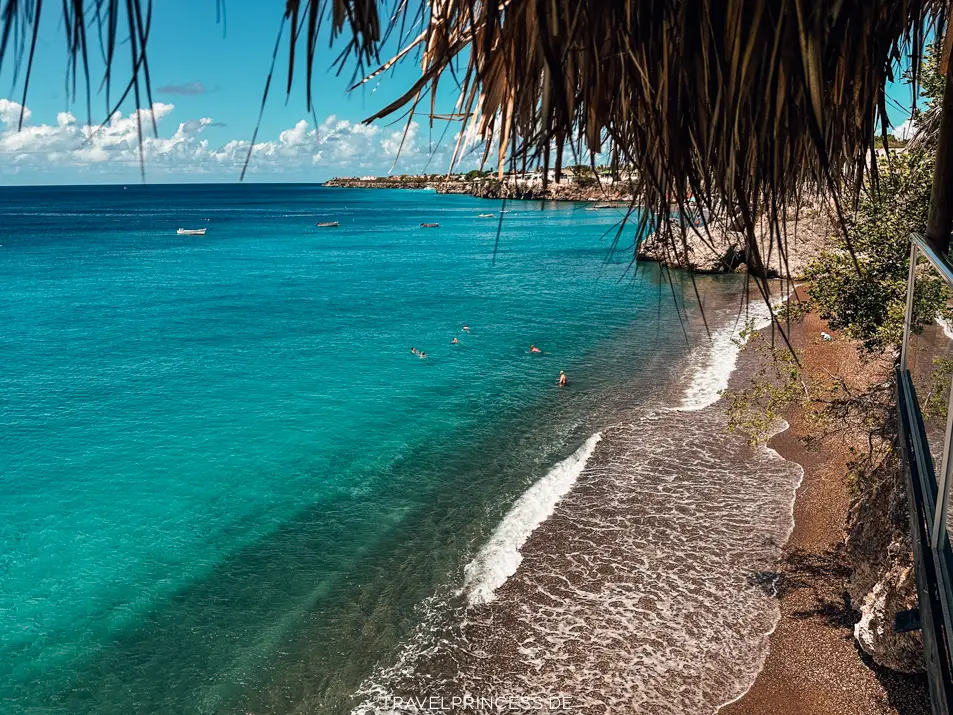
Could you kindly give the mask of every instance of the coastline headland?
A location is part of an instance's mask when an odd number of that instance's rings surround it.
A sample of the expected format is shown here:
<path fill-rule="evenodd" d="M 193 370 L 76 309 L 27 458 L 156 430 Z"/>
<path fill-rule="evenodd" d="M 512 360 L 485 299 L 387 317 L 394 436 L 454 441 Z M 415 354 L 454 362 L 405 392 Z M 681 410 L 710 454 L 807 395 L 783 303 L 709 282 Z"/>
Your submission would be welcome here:
<path fill-rule="evenodd" d="M 349 177 L 334 178 L 324 183 L 326 187 L 349 188 L 428 190 L 441 194 L 457 194 L 489 199 L 584 202 L 593 203 L 593 208 L 629 209 L 633 204 L 632 186 L 628 178 L 594 174 L 586 167 L 576 167 L 558 181 L 547 181 L 545 188 L 539 174 L 509 174 L 501 180 L 485 172 L 450 175 L 417 175 Z M 705 226 L 686 232 L 684 245 L 680 247 L 653 234 L 647 236 L 639 243 L 638 260 L 660 263 L 669 268 L 690 269 L 697 273 L 716 274 L 748 271 L 744 232 L 723 218 L 709 217 Z M 768 277 L 800 278 L 805 267 L 818 253 L 833 230 L 827 210 L 822 206 L 807 206 L 785 217 L 782 231 L 789 239 L 785 256 L 771 250 L 772 227 L 767 220 L 758 221 L 755 231 Z"/>
<path fill-rule="evenodd" d="M 452 175 L 407 175 L 388 177 L 340 177 L 324 182 L 324 187 L 351 188 L 431 190 L 443 194 L 464 194 L 487 199 L 529 200 L 623 203 L 627 206 L 633 199 L 628 181 L 586 174 L 548 182 L 544 189 L 541 177 L 534 175 L 510 175 L 501 180 L 488 176 L 483 171 L 470 174 Z"/>

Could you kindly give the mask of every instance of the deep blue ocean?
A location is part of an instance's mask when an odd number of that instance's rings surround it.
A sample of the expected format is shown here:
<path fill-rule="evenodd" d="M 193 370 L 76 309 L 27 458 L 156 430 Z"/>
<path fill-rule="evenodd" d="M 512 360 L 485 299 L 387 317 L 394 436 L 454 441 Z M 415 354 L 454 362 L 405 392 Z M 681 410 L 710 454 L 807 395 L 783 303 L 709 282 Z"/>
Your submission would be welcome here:
<path fill-rule="evenodd" d="M 617 252 L 611 250 L 620 213 L 576 205 L 511 202 L 499 223 L 501 203 L 422 191 L 332 189 L 306 185 L 0 188 L 0 711 L 8 714 L 346 712 L 371 670 L 389 662 L 425 616 L 420 605 L 442 589 L 460 587 L 465 568 L 520 496 L 618 414 L 620 394 L 632 399 L 674 379 L 689 352 L 678 310 L 695 298 L 682 277 L 671 286 L 655 266 L 630 266 L 633 228 L 624 229 Z M 205 236 L 178 236 L 178 228 L 208 228 Z M 569 375 L 569 388 L 557 387 L 560 369 Z M 340 221 L 338 228 L 317 228 L 319 221 Z"/>

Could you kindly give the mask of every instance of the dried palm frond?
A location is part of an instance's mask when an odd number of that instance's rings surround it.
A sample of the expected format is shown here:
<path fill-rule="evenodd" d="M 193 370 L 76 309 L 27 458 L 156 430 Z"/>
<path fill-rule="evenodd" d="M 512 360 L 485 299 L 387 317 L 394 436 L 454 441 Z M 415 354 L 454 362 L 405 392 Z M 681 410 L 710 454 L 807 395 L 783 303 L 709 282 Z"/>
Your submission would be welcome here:
<path fill-rule="evenodd" d="M 841 187 L 859 191 L 875 145 L 877 128 L 886 124 L 884 88 L 904 54 L 913 54 L 914 68 L 930 22 L 938 34 L 944 32 L 948 2 L 921 0 L 513 0 L 491 3 L 468 0 L 431 2 L 429 23 L 418 41 L 422 46 L 422 78 L 401 97 L 371 118 L 381 117 L 412 101 L 429 81 L 434 83 L 459 54 L 469 53 L 461 93 L 461 106 L 479 137 L 498 141 L 498 164 L 513 156 L 548 163 L 553 145 L 558 157 L 566 147 L 585 147 L 591 156 L 610 146 L 621 162 L 637 170 L 635 193 L 648 210 L 641 216 L 657 221 L 677 251 L 685 233 L 680 217 L 690 198 L 726 214 L 749 234 L 749 265 L 762 273 L 764 251 L 784 252 L 784 242 L 777 232 L 767 247 L 753 240 L 753 225 L 757 215 L 782 216 L 802 190 L 827 190 L 839 208 Z"/>
<path fill-rule="evenodd" d="M 941 113 L 939 103 L 916 115 L 915 131 L 907 145 L 907 151 L 918 151 L 925 150 L 936 145 L 939 132 Z"/>

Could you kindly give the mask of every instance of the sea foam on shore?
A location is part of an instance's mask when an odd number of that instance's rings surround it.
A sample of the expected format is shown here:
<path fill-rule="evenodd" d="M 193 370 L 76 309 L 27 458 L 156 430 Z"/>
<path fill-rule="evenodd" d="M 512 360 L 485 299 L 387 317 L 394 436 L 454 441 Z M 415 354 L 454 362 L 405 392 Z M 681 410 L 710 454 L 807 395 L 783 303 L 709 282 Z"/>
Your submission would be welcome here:
<path fill-rule="evenodd" d="M 680 407 L 682 411 L 693 411 L 703 409 L 717 402 L 728 387 L 729 379 L 735 368 L 742 348 L 747 339 L 747 327 L 758 331 L 771 325 L 771 311 L 764 302 L 751 303 L 746 316 L 740 316 L 712 333 L 710 341 L 696 349 L 692 358 L 692 377 L 683 397 Z"/>
<path fill-rule="evenodd" d="M 535 529 L 551 515 L 560 499 L 571 489 L 602 437 L 601 433 L 595 433 L 571 455 L 551 468 L 548 473 L 524 492 L 494 531 L 488 542 L 465 568 L 464 584 L 463 588 L 471 605 L 488 603 L 494 599 L 496 589 L 503 585 L 517 570 L 522 560 L 520 549 Z"/>

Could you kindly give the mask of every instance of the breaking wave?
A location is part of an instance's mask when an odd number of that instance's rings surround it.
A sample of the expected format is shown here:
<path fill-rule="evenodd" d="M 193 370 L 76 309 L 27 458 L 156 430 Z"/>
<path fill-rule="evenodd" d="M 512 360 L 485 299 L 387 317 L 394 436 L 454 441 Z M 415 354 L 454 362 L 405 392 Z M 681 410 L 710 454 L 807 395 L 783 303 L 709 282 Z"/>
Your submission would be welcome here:
<path fill-rule="evenodd" d="M 685 392 L 680 408 L 684 411 L 693 411 L 703 409 L 715 403 L 728 386 L 729 379 L 735 368 L 740 352 L 746 341 L 749 327 L 759 330 L 771 325 L 771 311 L 765 303 L 753 303 L 749 308 L 747 320 L 738 319 L 713 332 L 709 342 L 695 350 L 692 358 L 693 372 L 691 381 Z"/>
<path fill-rule="evenodd" d="M 520 549 L 535 529 L 551 515 L 560 499 L 571 489 L 602 437 L 601 433 L 596 433 L 567 458 L 557 464 L 543 477 L 524 492 L 493 533 L 488 542 L 465 568 L 464 590 L 471 605 L 487 603 L 494 599 L 496 590 L 511 576 L 515 574 L 522 560 Z"/>

